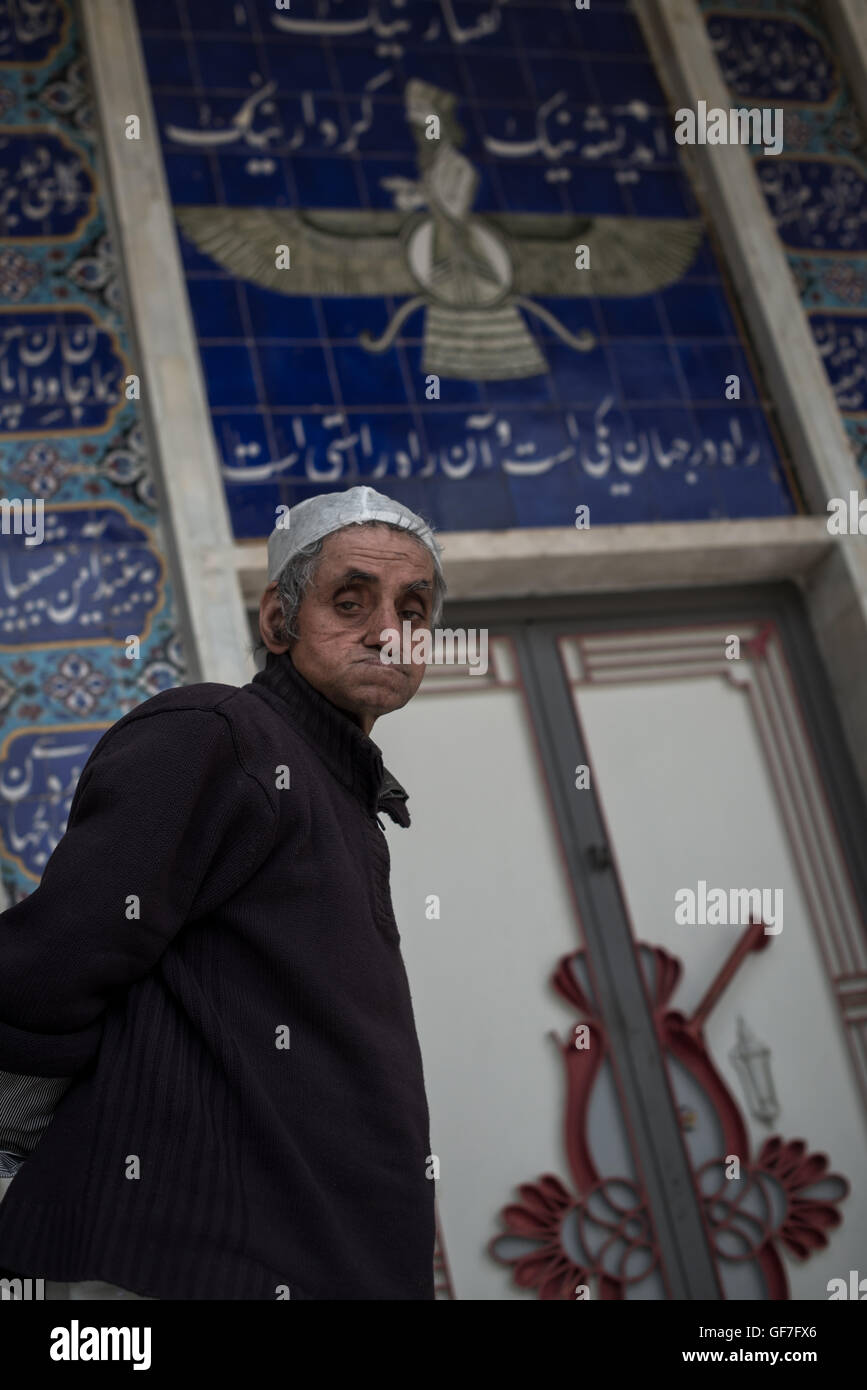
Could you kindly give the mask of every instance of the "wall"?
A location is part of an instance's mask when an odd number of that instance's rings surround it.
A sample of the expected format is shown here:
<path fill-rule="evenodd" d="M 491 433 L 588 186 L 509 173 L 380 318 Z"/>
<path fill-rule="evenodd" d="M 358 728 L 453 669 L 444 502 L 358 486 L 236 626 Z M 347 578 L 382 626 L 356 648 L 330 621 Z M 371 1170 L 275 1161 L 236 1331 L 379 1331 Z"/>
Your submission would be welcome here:
<path fill-rule="evenodd" d="M 785 515 L 799 510 L 763 388 L 698 205 L 682 169 L 668 114 L 639 28 L 623 0 L 600 0 L 584 13 L 551 0 L 484 7 L 440 3 L 319 5 L 300 0 L 286 13 L 265 0 L 140 0 L 138 15 L 235 535 L 248 539 L 270 532 L 277 506 L 361 480 L 375 481 L 448 531 L 570 525 L 581 503 L 596 524 Z M 726 378 L 739 377 L 740 399 L 725 399 Z M 576 246 L 589 247 L 589 268 L 576 269 Z M 439 138 L 427 139 L 428 116 L 439 119 Z"/>
<path fill-rule="evenodd" d="M 812 0 L 728 0 L 702 0 L 708 30 L 734 105 L 779 107 L 783 111 L 784 153 L 774 159 L 755 153 L 757 172 L 860 468 L 867 475 L 867 143 L 864 128 L 819 5 Z"/>
<path fill-rule="evenodd" d="M 27 546 L 23 526 L 37 539 L 38 511 L 19 513 L 18 535 L 12 510 L 0 544 L 0 876 L 11 902 L 31 892 L 64 828 L 79 771 L 100 734 L 126 711 L 158 691 L 185 680 L 185 665 L 164 558 L 153 478 L 134 386 L 126 380 L 134 373 L 117 270 L 106 228 L 99 177 L 92 100 L 76 16 L 65 0 L 40 6 L 5 8 L 0 56 L 0 498 L 44 501 L 42 543 Z M 129 660 L 124 643 L 130 634 L 140 639 L 140 655 Z"/>

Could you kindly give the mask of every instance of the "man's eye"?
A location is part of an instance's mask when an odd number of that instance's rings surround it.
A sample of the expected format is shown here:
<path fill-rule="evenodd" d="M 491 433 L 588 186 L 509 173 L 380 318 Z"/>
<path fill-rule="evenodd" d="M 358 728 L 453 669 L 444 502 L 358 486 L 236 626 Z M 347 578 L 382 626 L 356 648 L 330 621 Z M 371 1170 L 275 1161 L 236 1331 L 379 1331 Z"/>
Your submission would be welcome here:
<path fill-rule="evenodd" d="M 338 602 L 337 607 L 347 611 L 354 608 L 361 608 L 360 604 L 351 600 L 346 600 Z"/>
<path fill-rule="evenodd" d="M 424 620 L 424 613 L 413 610 L 404 610 L 402 617 L 409 620 L 416 619 Z"/>

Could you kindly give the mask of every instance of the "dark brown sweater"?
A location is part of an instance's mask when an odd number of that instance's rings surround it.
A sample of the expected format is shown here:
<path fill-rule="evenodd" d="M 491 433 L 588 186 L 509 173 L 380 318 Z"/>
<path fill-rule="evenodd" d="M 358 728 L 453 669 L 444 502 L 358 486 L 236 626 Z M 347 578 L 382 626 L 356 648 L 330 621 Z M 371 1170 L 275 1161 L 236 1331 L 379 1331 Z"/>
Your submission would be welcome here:
<path fill-rule="evenodd" d="M 377 745 L 297 674 L 289 658 L 269 655 L 267 668 L 242 688 L 206 683 L 162 692 L 122 718 L 102 737 L 81 774 L 66 830 L 33 894 L 0 916 L 0 1069 L 32 1076 L 74 1077 L 38 1147 L 21 1167 L 0 1207 L 0 1266 L 22 1275 L 60 1280 L 102 1279 L 148 1296 L 178 1299 L 433 1299 L 434 1184 L 424 1176 L 431 1143 L 422 1065 L 389 887 L 389 855 L 377 810 L 408 826 L 405 791 L 385 772 Z"/>

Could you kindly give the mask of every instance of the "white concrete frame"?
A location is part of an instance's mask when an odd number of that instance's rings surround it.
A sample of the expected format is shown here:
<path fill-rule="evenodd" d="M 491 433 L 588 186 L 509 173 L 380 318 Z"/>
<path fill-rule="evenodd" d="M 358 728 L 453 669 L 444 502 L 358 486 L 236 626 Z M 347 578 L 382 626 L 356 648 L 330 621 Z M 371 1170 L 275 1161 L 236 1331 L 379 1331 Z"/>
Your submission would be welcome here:
<path fill-rule="evenodd" d="M 848 79 L 853 97 L 867 131 L 867 0 L 824 0 L 823 7 L 825 21 L 833 36 L 839 58 Z"/>
<path fill-rule="evenodd" d="M 103 173 L 108 183 L 107 212 L 125 278 L 143 407 L 155 457 L 153 462 L 163 502 L 160 520 L 167 541 L 191 679 L 242 684 L 253 674 L 247 623 L 234 573 L 232 533 L 191 316 L 150 93 L 132 0 L 84 0 L 81 9 L 100 126 Z M 126 117 L 139 116 L 140 140 L 126 138 Z"/>
<path fill-rule="evenodd" d="M 443 534 L 448 585 L 454 598 L 510 597 L 634 588 L 695 587 L 791 578 L 801 585 L 862 787 L 867 792 L 867 543 L 863 537 L 831 537 L 824 526 L 828 499 L 866 491 L 748 153 L 737 146 L 684 147 L 696 184 L 722 241 L 812 517 L 610 527 L 585 532 L 569 528 Z M 176 551 L 175 582 L 191 618 L 192 660 L 202 679 L 241 681 L 250 671 L 244 606 L 255 607 L 266 580 L 264 543 L 233 544 L 132 0 L 82 0 L 86 36 L 102 126 L 108 179 L 115 206 L 149 415 L 167 502 L 166 526 Z M 731 106 L 696 0 L 643 0 L 635 7 L 672 106 Z M 142 116 L 142 141 L 126 141 L 123 120 L 131 112 Z M 836 0 L 854 25 L 866 0 Z"/>
<path fill-rule="evenodd" d="M 693 177 L 719 235 L 807 501 L 813 511 L 826 516 L 828 499 L 866 493 L 834 396 L 816 348 L 788 265 L 747 150 L 741 146 L 706 145 L 682 148 Z M 827 670 L 863 789 L 867 790 L 867 540 L 860 536 L 834 537 L 824 560 L 803 581 L 813 631 Z M 724 82 L 696 0 L 642 0 L 636 9 L 672 107 L 694 107 L 701 98 L 709 108 L 737 105 Z"/>

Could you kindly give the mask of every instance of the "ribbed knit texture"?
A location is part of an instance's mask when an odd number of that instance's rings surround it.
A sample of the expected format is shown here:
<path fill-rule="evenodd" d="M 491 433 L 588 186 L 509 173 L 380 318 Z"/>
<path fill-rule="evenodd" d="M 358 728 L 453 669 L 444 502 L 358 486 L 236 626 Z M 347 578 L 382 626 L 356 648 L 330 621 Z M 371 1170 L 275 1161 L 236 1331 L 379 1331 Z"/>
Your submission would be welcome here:
<path fill-rule="evenodd" d="M 431 1142 L 422 1066 L 389 887 L 389 856 L 376 810 L 407 826 L 406 793 L 384 769 L 377 745 L 296 673 L 288 656 L 269 656 L 267 668 L 242 688 L 206 683 L 163 692 L 120 719 L 99 742 L 81 774 L 66 830 L 33 894 L 0 916 L 0 1068 L 27 1076 L 74 1077 L 39 1145 L 17 1173 L 0 1208 L 0 1266 L 25 1276 L 67 1281 L 102 1279 L 147 1296 L 174 1299 L 278 1299 L 363 1299 L 433 1299 L 434 1185 L 424 1176 Z M 277 789 L 281 768 L 287 768 L 290 788 Z"/>
<path fill-rule="evenodd" d="M 5 1154 L 23 1156 L 31 1152 L 36 1146 L 50 1122 L 59 1101 L 70 1083 L 68 1079 L 60 1078 L 32 1077 L 0 1071 L 0 1161 Z"/>

